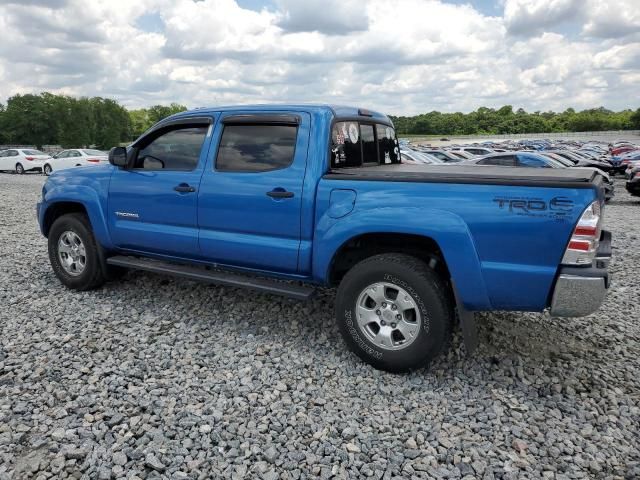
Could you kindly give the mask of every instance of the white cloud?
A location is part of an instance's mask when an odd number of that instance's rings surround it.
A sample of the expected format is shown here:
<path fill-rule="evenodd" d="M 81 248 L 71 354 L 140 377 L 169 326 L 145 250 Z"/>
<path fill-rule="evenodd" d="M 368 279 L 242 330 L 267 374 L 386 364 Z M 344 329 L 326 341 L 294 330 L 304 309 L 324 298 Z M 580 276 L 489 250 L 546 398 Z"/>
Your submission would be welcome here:
<path fill-rule="evenodd" d="M 589 8 L 587 8 L 587 20 L 583 28 L 583 32 L 587 35 L 596 37 L 613 38 L 617 38 L 640 32 L 640 5 L 638 0 L 589 0 Z"/>
<path fill-rule="evenodd" d="M 540 32 L 557 25 L 565 21 L 570 20 L 581 14 L 585 0 L 506 0 L 504 12 L 504 20 L 509 32 L 518 35 L 528 35 L 533 33 Z"/>
<path fill-rule="evenodd" d="M 533 110 L 575 108 L 604 105 L 610 108 L 638 107 L 627 102 L 636 97 L 637 72 L 640 68 L 640 43 L 635 31 L 639 13 L 628 7 L 637 0 L 616 0 L 622 34 L 614 34 L 608 26 L 616 16 L 598 0 L 505 0 L 503 16 L 488 16 L 468 5 L 456 5 L 437 0 L 304 1 L 278 0 L 276 9 L 250 10 L 239 6 L 235 0 L 113 0 L 109 2 L 74 0 L 37 1 L 0 3 L 0 103 L 15 93 L 47 91 L 70 94 L 111 96 L 131 107 L 176 101 L 190 106 L 258 102 L 321 102 L 357 104 L 395 114 L 410 114 L 433 110 L 458 111 L 508 104 Z M 161 19 L 162 28 L 150 32 L 141 30 L 136 19 L 151 14 Z"/>

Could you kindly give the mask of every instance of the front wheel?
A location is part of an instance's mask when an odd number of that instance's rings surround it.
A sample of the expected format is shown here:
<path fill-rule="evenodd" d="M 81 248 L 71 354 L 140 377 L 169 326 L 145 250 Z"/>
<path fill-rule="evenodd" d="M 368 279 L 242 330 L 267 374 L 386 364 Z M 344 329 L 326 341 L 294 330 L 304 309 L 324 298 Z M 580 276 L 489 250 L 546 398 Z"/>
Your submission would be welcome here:
<path fill-rule="evenodd" d="M 48 239 L 48 249 L 50 262 L 55 274 L 62 283 L 69 288 L 82 291 L 97 288 L 105 282 L 105 277 L 101 264 L 97 245 L 88 218 L 82 214 L 74 213 L 64 215 L 55 220 L 49 232 Z"/>
<path fill-rule="evenodd" d="M 409 255 L 392 253 L 372 256 L 355 265 L 344 277 L 339 287 L 336 299 L 336 317 L 339 329 L 349 347 L 362 359 L 376 368 L 392 372 L 404 372 L 425 366 L 441 352 L 450 339 L 454 315 L 450 293 L 443 279 L 418 258 Z"/>
<path fill-rule="evenodd" d="M 22 164 L 18 163 L 15 167 L 15 173 L 18 174 L 24 174 L 25 172 L 25 170 Z"/>
<path fill-rule="evenodd" d="M 44 175 L 48 176 L 51 174 L 52 170 L 51 166 L 49 164 L 45 164 L 43 168 L 43 171 Z"/>

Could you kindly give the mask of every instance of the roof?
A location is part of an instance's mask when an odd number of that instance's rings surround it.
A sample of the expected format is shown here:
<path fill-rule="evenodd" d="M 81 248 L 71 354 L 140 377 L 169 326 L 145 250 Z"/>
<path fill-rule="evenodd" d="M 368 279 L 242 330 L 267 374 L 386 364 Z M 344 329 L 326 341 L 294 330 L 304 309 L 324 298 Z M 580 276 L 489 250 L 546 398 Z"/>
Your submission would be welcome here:
<path fill-rule="evenodd" d="M 326 104 L 276 104 L 259 104 L 237 105 L 210 107 L 202 107 L 187 111 L 178 113 L 168 118 L 177 118 L 196 114 L 220 112 L 255 111 L 255 112 L 266 111 L 302 111 L 312 113 L 330 113 L 339 118 L 350 118 L 359 117 L 376 119 L 389 123 L 390 121 L 387 115 L 361 107 Z M 360 112 L 365 109 L 371 116 L 363 116 Z"/>

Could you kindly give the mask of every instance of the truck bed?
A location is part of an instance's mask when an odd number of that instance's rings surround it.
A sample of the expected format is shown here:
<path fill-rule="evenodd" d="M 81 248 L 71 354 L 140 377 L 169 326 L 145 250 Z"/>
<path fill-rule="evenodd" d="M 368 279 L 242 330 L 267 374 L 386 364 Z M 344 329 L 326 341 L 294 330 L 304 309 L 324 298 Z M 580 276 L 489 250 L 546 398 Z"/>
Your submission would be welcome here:
<path fill-rule="evenodd" d="M 464 165 L 431 165 L 395 164 L 393 165 L 377 165 L 349 168 L 334 169 L 325 174 L 324 178 L 338 180 L 342 179 L 368 181 L 412 182 L 427 183 L 485 184 L 542 187 L 573 188 L 598 188 L 602 183 L 602 176 L 593 171 L 574 169 L 515 168 L 511 167 Z"/>

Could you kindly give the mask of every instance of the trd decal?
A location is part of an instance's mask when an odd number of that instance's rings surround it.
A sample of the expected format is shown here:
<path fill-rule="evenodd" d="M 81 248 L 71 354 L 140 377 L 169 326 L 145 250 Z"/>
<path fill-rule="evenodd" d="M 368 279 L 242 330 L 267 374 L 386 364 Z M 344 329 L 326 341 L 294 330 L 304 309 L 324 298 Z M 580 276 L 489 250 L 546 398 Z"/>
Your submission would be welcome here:
<path fill-rule="evenodd" d="M 493 199 L 500 210 L 507 211 L 514 214 L 532 217 L 552 218 L 563 220 L 571 214 L 574 207 L 574 203 L 571 199 L 564 197 L 554 197 L 548 201 L 540 198 L 524 197 L 497 197 Z"/>

